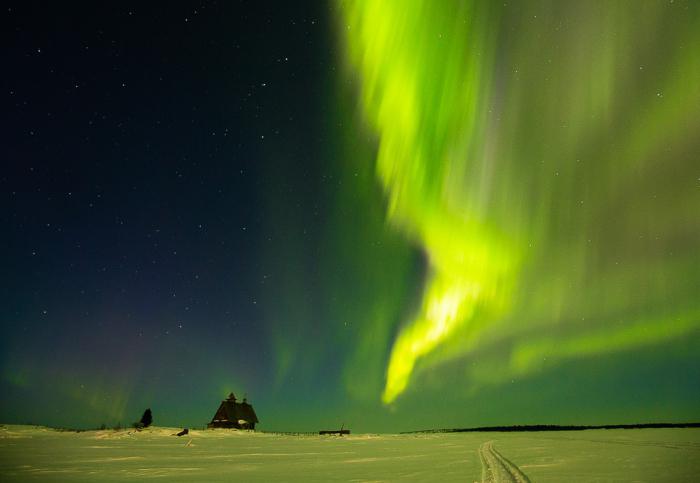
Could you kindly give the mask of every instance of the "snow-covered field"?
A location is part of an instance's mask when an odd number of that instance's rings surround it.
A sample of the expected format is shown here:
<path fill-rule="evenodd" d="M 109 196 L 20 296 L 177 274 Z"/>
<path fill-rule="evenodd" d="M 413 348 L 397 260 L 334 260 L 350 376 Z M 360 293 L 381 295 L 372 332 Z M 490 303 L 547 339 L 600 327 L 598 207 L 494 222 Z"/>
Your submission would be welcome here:
<path fill-rule="evenodd" d="M 441 481 L 524 481 L 539 482 L 643 481 L 654 482 L 700 481 L 700 429 L 594 430 L 567 432 L 511 433 L 468 433 L 401 435 L 297 436 L 221 430 L 191 431 L 188 436 L 176 437 L 174 428 L 153 428 L 138 432 L 131 430 L 112 431 L 62 432 L 40 427 L 0 425 L 0 481 L 113 481 L 159 479 L 163 481 Z"/>

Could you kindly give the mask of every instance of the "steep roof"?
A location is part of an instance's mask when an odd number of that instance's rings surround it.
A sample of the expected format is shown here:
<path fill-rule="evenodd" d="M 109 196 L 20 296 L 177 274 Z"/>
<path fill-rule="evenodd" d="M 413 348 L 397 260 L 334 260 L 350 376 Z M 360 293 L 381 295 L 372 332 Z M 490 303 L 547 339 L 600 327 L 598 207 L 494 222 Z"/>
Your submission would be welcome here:
<path fill-rule="evenodd" d="M 257 416 L 252 406 L 246 402 L 236 403 L 235 406 L 237 419 L 242 419 L 254 423 L 258 423 Z"/>
<path fill-rule="evenodd" d="M 250 423 L 258 423 L 258 418 L 252 406 L 245 401 L 240 403 L 236 402 L 235 397 L 232 393 L 227 400 L 222 401 L 221 405 L 214 416 L 212 421 L 228 421 L 236 424 L 239 420 L 244 420 Z"/>

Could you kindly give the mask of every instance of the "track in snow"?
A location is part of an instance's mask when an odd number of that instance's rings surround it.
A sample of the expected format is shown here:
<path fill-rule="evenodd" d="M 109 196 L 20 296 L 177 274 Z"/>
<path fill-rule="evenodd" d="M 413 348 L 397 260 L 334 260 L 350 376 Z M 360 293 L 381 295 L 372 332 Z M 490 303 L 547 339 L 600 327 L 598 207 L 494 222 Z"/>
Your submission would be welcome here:
<path fill-rule="evenodd" d="M 479 450 L 479 454 L 482 466 L 482 483 L 530 483 L 528 477 L 514 464 L 500 454 L 493 446 L 493 440 L 482 444 Z"/>

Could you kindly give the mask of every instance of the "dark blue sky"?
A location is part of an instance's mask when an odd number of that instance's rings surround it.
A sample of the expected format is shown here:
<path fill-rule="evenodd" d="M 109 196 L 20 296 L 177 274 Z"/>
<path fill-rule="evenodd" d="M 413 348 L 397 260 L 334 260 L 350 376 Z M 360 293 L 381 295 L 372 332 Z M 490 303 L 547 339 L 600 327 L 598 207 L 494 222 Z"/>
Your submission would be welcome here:
<path fill-rule="evenodd" d="M 329 125 L 328 91 L 334 68 L 328 6 L 221 2 L 182 2 L 157 5 L 72 3 L 68 5 L 16 2 L 3 10 L 6 52 L 3 97 L 4 167 L 0 180 L 3 199 L 0 214 L 4 227 L 2 314 L 3 419 L 68 424 L 96 421 L 79 407 L 88 399 L 114 399 L 120 391 L 157 393 L 162 385 L 180 395 L 201 390 L 200 399 L 210 401 L 204 416 L 228 388 L 257 394 L 269 386 L 276 365 L 264 326 L 263 293 L 276 283 L 265 253 L 282 251 L 292 238 L 298 244 L 313 237 L 323 219 L 325 200 L 318 190 L 334 172 L 322 155 Z M 29 401 L 48 391 L 56 398 L 56 413 L 46 415 Z M 122 406 L 104 411 L 97 417 L 115 419 L 124 411 Z M 312 257 L 304 247 L 294 257 Z"/>

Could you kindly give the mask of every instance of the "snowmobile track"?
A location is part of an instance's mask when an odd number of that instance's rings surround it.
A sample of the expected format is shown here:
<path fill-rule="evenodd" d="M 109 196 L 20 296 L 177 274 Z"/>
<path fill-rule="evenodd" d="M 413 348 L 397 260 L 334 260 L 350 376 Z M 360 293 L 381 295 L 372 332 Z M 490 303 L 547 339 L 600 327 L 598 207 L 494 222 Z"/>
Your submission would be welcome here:
<path fill-rule="evenodd" d="M 493 446 L 493 440 L 482 444 L 479 449 L 479 454 L 482 466 L 482 483 L 531 483 L 528 477 L 514 464 L 500 454 Z"/>

